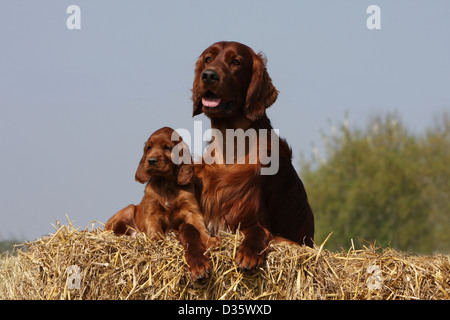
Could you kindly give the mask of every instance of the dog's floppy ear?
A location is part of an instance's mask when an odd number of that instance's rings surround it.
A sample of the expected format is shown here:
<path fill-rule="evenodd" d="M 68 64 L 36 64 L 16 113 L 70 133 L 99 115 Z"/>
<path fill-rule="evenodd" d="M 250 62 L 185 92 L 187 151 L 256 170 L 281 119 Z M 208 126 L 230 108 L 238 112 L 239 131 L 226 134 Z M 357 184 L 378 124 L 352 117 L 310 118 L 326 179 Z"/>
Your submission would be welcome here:
<path fill-rule="evenodd" d="M 253 61 L 252 78 L 247 93 L 244 114 L 249 120 L 254 121 L 264 115 L 265 109 L 271 106 L 276 101 L 278 94 L 278 92 L 274 86 L 268 73 L 266 67 L 266 58 L 260 53 L 253 56 Z"/>
<path fill-rule="evenodd" d="M 144 153 L 141 159 L 136 172 L 135 176 L 135 180 L 143 184 L 149 181 L 150 177 L 149 173 L 145 169 L 145 163 L 147 159 L 146 155 L 147 151 L 147 145 L 145 145 L 144 149 Z"/>
<path fill-rule="evenodd" d="M 176 144 L 172 150 L 171 158 L 173 163 L 177 166 L 176 172 L 177 174 L 177 183 L 180 185 L 186 185 L 193 181 L 192 180 L 194 173 L 194 167 L 192 162 L 192 158 L 190 152 L 189 147 L 175 131 L 174 132 L 171 137 L 172 141 L 179 141 L 177 145 Z"/>
<path fill-rule="evenodd" d="M 199 58 L 196 64 L 194 81 L 193 84 L 192 94 L 193 106 L 193 116 L 195 116 L 202 113 L 202 106 L 201 99 L 198 86 L 199 85 L 199 81 L 201 81 L 201 77 L 203 62 L 203 53 Z"/>
<path fill-rule="evenodd" d="M 177 184 L 183 186 L 183 185 L 187 185 L 193 181 L 194 171 L 194 167 L 192 163 L 188 164 L 181 163 L 183 164 L 178 165 L 177 172 Z"/>

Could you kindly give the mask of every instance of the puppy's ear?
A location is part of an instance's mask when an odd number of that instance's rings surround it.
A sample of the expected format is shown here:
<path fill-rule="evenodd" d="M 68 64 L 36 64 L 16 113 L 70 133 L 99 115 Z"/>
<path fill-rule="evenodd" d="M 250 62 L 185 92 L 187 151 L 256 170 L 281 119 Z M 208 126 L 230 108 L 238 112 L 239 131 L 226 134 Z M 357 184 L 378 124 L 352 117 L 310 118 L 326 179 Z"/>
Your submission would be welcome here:
<path fill-rule="evenodd" d="M 194 167 L 192 163 L 190 164 L 180 164 L 177 169 L 177 184 L 183 186 L 183 185 L 187 185 L 193 181 L 194 171 Z"/>
<path fill-rule="evenodd" d="M 145 163 L 147 159 L 146 154 L 146 149 L 144 149 L 144 153 L 141 159 L 136 172 L 135 176 L 135 180 L 143 184 L 149 181 L 150 177 L 149 173 L 145 169 Z"/>
<path fill-rule="evenodd" d="M 254 121 L 264 115 L 265 109 L 271 106 L 276 101 L 278 94 L 278 92 L 274 86 L 268 73 L 266 67 L 266 58 L 260 53 L 254 56 L 253 61 L 252 78 L 247 93 L 244 114 L 249 120 Z"/>
<path fill-rule="evenodd" d="M 203 67 L 203 55 L 201 55 L 198 60 L 196 64 L 194 81 L 193 84 L 192 94 L 193 106 L 193 117 L 197 115 L 202 113 L 202 104 L 200 95 L 199 90 L 199 83 L 201 80 L 201 75 Z"/>
<path fill-rule="evenodd" d="M 171 155 L 172 161 L 177 167 L 176 171 L 177 175 L 177 183 L 180 185 L 186 185 L 192 182 L 194 173 L 194 167 L 192 162 L 192 158 L 190 153 L 189 146 L 184 142 L 180 136 L 178 138 L 179 143 L 172 149 L 172 153 Z M 172 141 L 176 140 L 172 134 Z"/>

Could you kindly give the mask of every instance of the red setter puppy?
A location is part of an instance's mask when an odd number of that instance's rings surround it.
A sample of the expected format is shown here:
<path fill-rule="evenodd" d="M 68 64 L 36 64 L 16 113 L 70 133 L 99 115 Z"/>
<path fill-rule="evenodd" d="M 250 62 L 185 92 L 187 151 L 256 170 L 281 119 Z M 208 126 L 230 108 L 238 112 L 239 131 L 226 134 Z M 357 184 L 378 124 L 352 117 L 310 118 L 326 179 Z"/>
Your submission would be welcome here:
<path fill-rule="evenodd" d="M 162 236 L 166 230 L 173 228 L 179 230 L 178 237 L 185 250 L 186 261 L 188 262 L 194 280 L 206 278 L 211 270 L 211 264 L 206 252 L 206 247 L 217 245 L 219 240 L 209 236 L 195 194 L 193 179 L 194 169 L 192 164 L 185 164 L 175 165 L 171 157 L 173 148 L 179 143 L 183 143 L 182 152 L 186 152 L 188 148 L 179 135 L 172 128 L 164 127 L 153 133 L 145 144 L 144 153 L 138 167 L 135 178 L 139 183 L 147 183 L 144 196 L 140 204 L 136 205 L 131 205 L 121 210 L 108 220 L 105 226 L 105 230 L 112 230 L 118 234 L 134 235 L 138 231 L 145 232 L 150 239 L 156 239 Z M 175 141 L 171 141 L 173 133 Z"/>
<path fill-rule="evenodd" d="M 291 162 L 292 152 L 285 140 L 279 138 L 273 131 L 265 110 L 276 101 L 278 92 L 272 83 L 265 66 L 265 60 L 261 54 L 255 54 L 253 50 L 247 46 L 236 42 L 219 42 L 212 45 L 202 53 L 196 65 L 193 87 L 193 116 L 203 113 L 211 119 L 211 128 L 219 130 L 225 138 L 227 129 L 255 130 L 258 134 L 258 141 L 262 138 L 259 129 L 267 129 L 268 153 L 274 147 L 278 147 L 278 169 L 275 174 L 264 175 L 260 172 L 268 164 L 263 164 L 259 155 L 257 162 L 241 164 L 225 162 L 233 150 L 227 147 L 234 142 L 224 138 L 223 144 L 211 142 L 210 147 L 211 153 L 224 164 L 204 162 L 195 166 L 196 173 L 201 180 L 201 189 L 200 204 L 209 231 L 215 234 L 218 230 L 230 227 L 233 231 L 240 227 L 245 236 L 237 254 L 236 261 L 240 268 L 253 269 L 261 266 L 265 258 L 265 250 L 270 240 L 277 238 L 312 246 L 314 231 L 314 220 L 305 189 Z M 276 141 L 278 146 L 273 146 L 271 141 Z M 246 155 L 248 160 L 249 151 L 247 147 Z"/>

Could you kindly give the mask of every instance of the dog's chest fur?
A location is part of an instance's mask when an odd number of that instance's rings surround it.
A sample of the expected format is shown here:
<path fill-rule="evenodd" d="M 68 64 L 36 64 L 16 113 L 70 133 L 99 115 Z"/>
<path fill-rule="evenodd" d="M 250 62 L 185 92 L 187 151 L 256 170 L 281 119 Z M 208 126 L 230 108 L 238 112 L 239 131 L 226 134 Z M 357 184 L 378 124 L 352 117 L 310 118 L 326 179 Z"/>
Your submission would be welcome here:
<path fill-rule="evenodd" d="M 228 226 L 233 231 L 238 227 L 240 223 L 245 222 L 245 218 L 259 209 L 260 197 L 260 185 L 256 180 L 260 179 L 259 170 L 259 165 L 242 165 L 238 164 L 230 165 L 204 165 L 198 173 L 202 181 L 201 206 L 208 230 L 214 235 L 220 230 L 226 230 Z"/>

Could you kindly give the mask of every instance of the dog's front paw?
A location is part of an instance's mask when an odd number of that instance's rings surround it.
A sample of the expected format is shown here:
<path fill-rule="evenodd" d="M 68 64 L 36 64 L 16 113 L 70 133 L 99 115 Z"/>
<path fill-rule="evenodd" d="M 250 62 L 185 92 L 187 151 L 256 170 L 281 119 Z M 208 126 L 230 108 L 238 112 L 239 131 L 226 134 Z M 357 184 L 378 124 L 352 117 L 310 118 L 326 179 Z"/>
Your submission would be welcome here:
<path fill-rule="evenodd" d="M 193 281 L 197 281 L 209 278 L 210 275 L 212 270 L 212 265 L 209 256 L 205 254 L 202 254 L 198 255 L 187 255 L 186 258 L 188 264 L 191 272 L 191 274 Z"/>
<path fill-rule="evenodd" d="M 237 254 L 236 259 L 237 266 L 241 269 L 250 270 L 254 270 L 260 268 L 264 263 L 266 254 L 264 249 L 259 250 L 259 249 L 242 244 Z"/>

